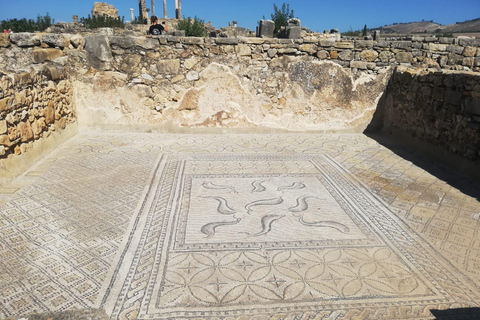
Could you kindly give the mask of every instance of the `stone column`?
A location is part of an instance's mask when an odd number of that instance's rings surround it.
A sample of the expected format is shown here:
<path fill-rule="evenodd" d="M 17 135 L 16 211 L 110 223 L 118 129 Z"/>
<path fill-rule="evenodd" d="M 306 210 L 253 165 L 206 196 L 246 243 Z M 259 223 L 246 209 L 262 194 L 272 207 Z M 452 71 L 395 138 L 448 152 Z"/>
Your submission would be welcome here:
<path fill-rule="evenodd" d="M 167 17 L 167 7 L 166 0 L 163 0 L 164 15 L 165 20 Z"/>
<path fill-rule="evenodd" d="M 176 15 L 176 19 L 182 19 L 181 16 L 181 0 L 176 0 L 177 2 Z"/>
<path fill-rule="evenodd" d="M 155 0 L 151 0 L 151 15 L 154 16 L 155 14 Z"/>
<path fill-rule="evenodd" d="M 72 19 L 73 17 L 73 22 L 74 24 L 78 24 L 78 15 L 73 15 Z"/>
<path fill-rule="evenodd" d="M 143 22 L 143 20 L 146 19 L 148 20 L 148 13 L 147 13 L 145 0 L 139 0 L 139 7 L 140 17 L 142 20 L 142 24 Z M 148 24 L 148 21 L 147 22 Z"/>
<path fill-rule="evenodd" d="M 134 9 L 132 8 L 130 8 L 131 18 L 131 23 L 133 23 L 135 19 L 134 16 Z"/>

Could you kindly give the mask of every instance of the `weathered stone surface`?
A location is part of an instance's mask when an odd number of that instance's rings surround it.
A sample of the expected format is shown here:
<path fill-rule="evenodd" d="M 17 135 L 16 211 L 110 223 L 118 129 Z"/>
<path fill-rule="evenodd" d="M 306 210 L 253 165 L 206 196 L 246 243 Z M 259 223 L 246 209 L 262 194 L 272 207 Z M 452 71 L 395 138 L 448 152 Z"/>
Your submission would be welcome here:
<path fill-rule="evenodd" d="M 356 40 L 355 43 L 355 48 L 359 49 L 372 48 L 374 43 L 373 42 L 372 40 Z"/>
<path fill-rule="evenodd" d="M 187 37 L 183 38 L 183 44 L 196 45 L 203 45 L 204 43 L 204 38 L 200 37 Z"/>
<path fill-rule="evenodd" d="M 413 57 L 412 53 L 408 52 L 400 52 L 395 55 L 395 58 L 398 63 L 411 63 L 413 58 Z"/>
<path fill-rule="evenodd" d="M 29 122 L 21 122 L 17 125 L 17 129 L 20 133 L 22 143 L 32 139 L 33 139 L 33 131 L 31 126 Z"/>
<path fill-rule="evenodd" d="M 474 38 L 464 36 L 460 36 L 456 38 L 458 39 L 457 40 L 459 45 L 464 47 L 468 46 L 472 46 L 474 43 Z"/>
<path fill-rule="evenodd" d="M 118 18 L 118 10 L 113 6 L 115 5 L 108 4 L 105 2 L 94 2 L 94 4 L 92 10 L 92 17 L 100 17 L 105 16 L 114 18 Z"/>
<path fill-rule="evenodd" d="M 178 74 L 178 73 L 180 69 L 180 59 L 170 59 L 166 60 L 162 60 L 157 62 L 157 67 L 158 73 L 163 74 Z"/>
<path fill-rule="evenodd" d="M 329 57 L 329 52 L 325 50 L 319 50 L 316 55 L 318 59 L 323 60 L 328 59 Z"/>
<path fill-rule="evenodd" d="M 58 47 L 63 49 L 64 47 L 68 47 L 70 43 L 69 36 L 62 34 L 48 33 L 50 34 L 46 34 L 42 35 L 42 42 L 46 44 L 51 47 Z"/>
<path fill-rule="evenodd" d="M 352 68 L 354 68 L 362 70 L 367 70 L 367 66 L 368 66 L 367 62 L 363 61 L 351 61 L 350 66 Z"/>
<path fill-rule="evenodd" d="M 477 49 L 476 47 L 468 46 L 466 47 L 465 48 L 463 52 L 463 56 L 468 57 L 474 57 L 477 51 Z"/>
<path fill-rule="evenodd" d="M 353 51 L 349 50 L 344 50 L 338 54 L 338 58 L 341 60 L 345 61 L 349 61 L 353 60 L 354 56 Z"/>
<path fill-rule="evenodd" d="M 316 53 L 318 49 L 316 45 L 314 44 L 302 44 L 299 46 L 299 50 L 307 53 L 312 54 Z"/>
<path fill-rule="evenodd" d="M 264 43 L 265 43 L 265 39 L 261 38 L 245 37 L 247 38 L 242 38 L 241 37 L 240 42 L 247 44 L 253 44 L 260 45 Z"/>
<path fill-rule="evenodd" d="M 287 26 L 286 28 L 287 38 L 290 39 L 300 39 L 301 37 L 301 27 L 299 26 Z"/>
<path fill-rule="evenodd" d="M 7 133 L 7 124 L 6 120 L 0 120 L 0 135 L 2 135 L 6 133 Z"/>
<path fill-rule="evenodd" d="M 336 48 L 343 49 L 353 49 L 354 47 L 354 42 L 352 41 L 338 41 L 334 43 L 334 47 Z"/>
<path fill-rule="evenodd" d="M 10 42 L 9 35 L 10 34 L 0 33 L 0 47 L 6 47 L 10 46 Z"/>
<path fill-rule="evenodd" d="M 26 47 L 39 46 L 40 44 L 40 40 L 38 36 L 34 33 L 12 33 L 14 34 L 10 34 L 10 41 L 20 47 Z"/>
<path fill-rule="evenodd" d="M 55 109 L 53 101 L 50 101 L 45 109 L 45 121 L 47 125 L 48 125 L 54 122 L 55 120 Z"/>
<path fill-rule="evenodd" d="M 250 46 L 245 44 L 240 44 L 236 46 L 235 49 L 238 56 L 249 56 L 252 54 Z"/>
<path fill-rule="evenodd" d="M 319 45 L 322 47 L 331 47 L 335 46 L 335 40 L 333 39 L 320 39 L 319 41 Z"/>
<path fill-rule="evenodd" d="M 85 36 L 85 50 L 87 51 L 89 63 L 96 69 L 105 70 L 110 68 L 110 65 L 113 60 L 113 57 L 110 48 L 109 42 L 107 36 L 103 35 L 95 35 L 91 36 Z"/>
<path fill-rule="evenodd" d="M 223 38 L 219 37 L 221 38 L 215 38 L 215 42 L 218 44 L 229 45 L 237 45 L 239 42 L 238 38 Z"/>
<path fill-rule="evenodd" d="M 408 41 L 392 41 L 390 46 L 392 47 L 390 48 L 401 49 L 407 49 L 411 47 L 412 46 L 412 42 Z"/>
<path fill-rule="evenodd" d="M 190 81 L 194 81 L 199 80 L 199 74 L 195 71 L 192 70 L 188 72 L 186 76 L 186 79 Z"/>
<path fill-rule="evenodd" d="M 275 25 L 274 21 L 270 20 L 260 20 L 259 27 L 259 37 L 272 38 L 273 38 L 274 33 Z"/>
<path fill-rule="evenodd" d="M 361 60 L 369 62 L 371 62 L 375 61 L 378 57 L 379 54 L 374 50 L 365 50 L 361 52 L 360 55 Z"/>
<path fill-rule="evenodd" d="M 74 34 L 70 39 L 70 41 L 74 47 L 75 48 L 82 49 L 85 45 L 85 40 L 81 35 L 77 34 Z"/>
<path fill-rule="evenodd" d="M 435 52 L 442 52 L 446 51 L 447 46 L 444 44 L 431 43 L 427 44 L 429 45 L 428 49 Z"/>
<path fill-rule="evenodd" d="M 35 63 L 42 63 L 46 61 L 52 61 L 62 56 L 63 54 L 62 50 L 58 49 L 48 48 L 35 48 L 33 51 L 33 59 Z"/>

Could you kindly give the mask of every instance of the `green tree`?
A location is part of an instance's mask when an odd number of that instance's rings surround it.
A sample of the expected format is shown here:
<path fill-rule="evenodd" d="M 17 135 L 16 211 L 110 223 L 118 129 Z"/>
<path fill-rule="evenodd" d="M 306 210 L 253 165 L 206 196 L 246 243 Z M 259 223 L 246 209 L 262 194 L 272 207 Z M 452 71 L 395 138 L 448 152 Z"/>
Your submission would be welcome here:
<path fill-rule="evenodd" d="M 124 17 L 121 18 L 123 19 L 111 17 L 106 15 L 100 16 L 96 16 L 92 17 L 88 14 L 88 18 L 80 18 L 80 23 L 82 23 L 86 28 L 91 29 L 107 27 L 113 28 L 115 27 L 120 28 L 124 28 L 125 23 L 124 22 Z"/>
<path fill-rule="evenodd" d="M 362 36 L 365 36 L 363 37 L 367 36 L 367 25 L 365 25 L 363 29 Z"/>
<path fill-rule="evenodd" d="M 290 10 L 290 5 L 285 3 L 283 3 L 280 10 L 276 4 L 273 4 L 274 9 L 274 13 L 272 15 L 271 13 L 271 18 L 275 23 L 275 29 L 273 33 L 278 34 L 282 26 L 286 26 L 288 25 L 287 21 L 291 18 L 294 18 L 294 9 Z"/>
<path fill-rule="evenodd" d="M 195 16 L 193 20 L 191 17 L 189 17 L 185 19 L 185 17 L 181 20 L 178 22 L 177 27 L 178 30 L 184 30 L 186 36 L 203 37 L 207 34 L 205 26 L 205 21 Z"/>
<path fill-rule="evenodd" d="M 48 28 L 52 24 L 52 20 L 48 13 L 44 16 L 38 15 L 37 20 L 29 19 L 22 18 L 24 19 L 14 19 L 4 20 L 0 22 L 0 31 L 6 30 L 10 29 L 15 32 L 26 32 L 43 31 Z"/>

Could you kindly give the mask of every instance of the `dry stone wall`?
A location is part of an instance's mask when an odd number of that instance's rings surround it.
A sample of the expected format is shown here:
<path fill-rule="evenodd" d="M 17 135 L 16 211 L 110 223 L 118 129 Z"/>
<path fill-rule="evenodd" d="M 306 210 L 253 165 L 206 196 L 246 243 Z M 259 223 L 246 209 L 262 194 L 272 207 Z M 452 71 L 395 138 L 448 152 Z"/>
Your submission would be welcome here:
<path fill-rule="evenodd" d="M 26 152 L 32 145 L 35 140 L 47 138 L 52 132 L 63 130 L 69 123 L 73 123 L 76 118 L 72 100 L 72 85 L 66 78 L 66 73 L 60 67 L 49 65 L 43 65 L 29 72 L 9 73 L 0 72 L 0 158 L 5 157 L 13 153 L 17 155 Z"/>
<path fill-rule="evenodd" d="M 272 130 L 339 132 L 363 132 L 372 119 L 382 95 L 388 94 L 383 127 L 402 130 L 472 159 L 478 156 L 478 88 L 467 83 L 478 80 L 475 76 L 461 85 L 448 82 L 460 71 L 480 71 L 480 40 L 468 38 L 409 37 L 376 41 L 337 39 L 338 35 L 316 35 L 303 34 L 303 38 L 296 40 L 242 37 L 230 38 L 202 38 L 167 36 L 155 37 L 137 36 L 120 31 L 107 29 L 95 34 L 22 33 L 0 35 L 0 151 L 1 157 L 25 152 L 32 143 L 77 121 L 83 127 L 107 127 L 130 126 L 144 130 L 178 131 L 184 128 L 226 128 L 251 131 Z M 413 81 L 400 81 L 406 72 L 393 72 L 404 66 L 427 70 L 436 80 L 441 69 L 442 80 L 426 81 L 430 76 L 412 76 Z M 439 99 L 442 87 L 444 100 Z M 456 73 L 447 76 L 448 70 Z"/>
<path fill-rule="evenodd" d="M 417 70 L 403 68 L 394 73 L 387 89 L 383 107 L 384 109 L 383 130 L 389 133 L 402 133 L 437 146 L 468 159 L 476 161 L 480 166 L 480 74 L 471 72 L 433 71 Z"/>

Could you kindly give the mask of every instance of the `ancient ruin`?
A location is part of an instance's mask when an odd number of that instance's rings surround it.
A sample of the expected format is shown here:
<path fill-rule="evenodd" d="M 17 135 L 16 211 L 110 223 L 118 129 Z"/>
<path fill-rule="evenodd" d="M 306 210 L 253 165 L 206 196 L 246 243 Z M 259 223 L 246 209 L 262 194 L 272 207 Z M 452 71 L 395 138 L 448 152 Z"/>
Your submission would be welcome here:
<path fill-rule="evenodd" d="M 198 38 L 171 34 L 146 38 L 144 30 L 106 30 L 78 33 L 26 33 L 0 34 L 0 297 L 0 319 L 20 319 L 42 314 L 47 318 L 148 319 L 434 319 L 430 310 L 467 308 L 478 317 L 480 313 L 480 187 L 480 39 L 466 37 L 440 38 L 427 36 L 381 37 L 377 34 L 370 40 L 342 38 L 338 32 L 315 33 L 302 30 L 301 21 L 295 18 L 285 30 L 289 38 L 273 38 L 273 21 L 261 20 L 257 35 L 239 36 L 236 22 L 224 30 L 225 36 Z M 472 181 L 444 165 L 449 165 L 477 180 Z M 146 15 L 145 0 L 139 0 L 140 12 Z M 176 1 L 176 14 L 178 18 L 182 2 Z"/>
<path fill-rule="evenodd" d="M 114 18 L 118 18 L 118 10 L 112 5 L 105 2 L 95 2 L 92 11 L 92 17 L 98 17 L 105 16 Z"/>

